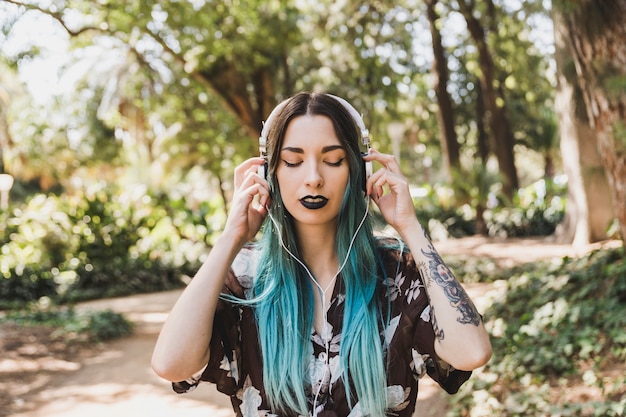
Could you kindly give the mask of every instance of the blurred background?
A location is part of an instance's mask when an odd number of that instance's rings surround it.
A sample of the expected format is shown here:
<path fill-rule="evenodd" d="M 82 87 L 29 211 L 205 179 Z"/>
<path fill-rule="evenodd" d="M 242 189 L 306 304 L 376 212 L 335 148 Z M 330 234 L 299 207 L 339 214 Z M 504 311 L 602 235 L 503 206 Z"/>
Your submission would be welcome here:
<path fill-rule="evenodd" d="M 485 255 L 448 259 L 465 284 L 483 283 L 500 292 L 484 307 L 495 350 L 494 359 L 446 408 L 448 415 L 569 415 L 624 416 L 626 340 L 626 272 L 622 240 L 626 234 L 626 8 L 625 0 L 401 0 L 397 1 L 115 0 L 0 0 L 0 304 L 3 328 L 32 335 L 32 326 L 56 330 L 70 340 L 94 343 L 130 334 L 133 323 L 122 313 L 103 311 L 86 314 L 73 307 L 82 301 L 181 289 L 201 263 L 224 224 L 232 192 L 233 167 L 257 153 L 262 122 L 277 102 L 301 90 L 325 91 L 347 98 L 362 114 L 377 150 L 395 154 L 411 184 L 416 211 L 436 243 L 481 237 L 480 242 L 503 243 L 514 239 L 579 248 L 580 257 L 502 266 Z M 24 406 L 9 387 L 15 375 L 7 373 L 0 385 L 0 405 L 10 414 Z M 557 393 L 574 386 L 588 389 L 585 395 L 568 396 Z"/>

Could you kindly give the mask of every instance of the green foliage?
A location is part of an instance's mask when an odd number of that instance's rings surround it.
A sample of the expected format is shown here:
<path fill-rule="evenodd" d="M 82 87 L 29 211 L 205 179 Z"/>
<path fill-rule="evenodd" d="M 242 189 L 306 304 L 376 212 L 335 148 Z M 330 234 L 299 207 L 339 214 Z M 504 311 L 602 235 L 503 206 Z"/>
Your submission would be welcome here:
<path fill-rule="evenodd" d="M 460 201 L 456 196 L 452 188 L 440 185 L 433 187 L 425 186 L 419 189 L 426 194 L 414 200 L 418 218 L 426 222 L 431 235 L 435 240 L 472 235 L 476 232 L 476 205 L 484 200 L 491 206 L 486 209 L 484 216 L 489 236 L 509 237 L 547 236 L 553 233 L 564 216 L 566 201 L 565 197 L 566 189 L 565 185 L 543 180 L 519 190 L 511 206 L 506 206 L 497 200 L 497 190 L 492 179 L 482 177 L 486 171 L 478 170 L 473 174 L 468 174 L 469 179 L 460 181 L 456 184 L 456 188 L 462 191 Z M 471 186 L 475 181 L 477 186 Z"/>
<path fill-rule="evenodd" d="M 551 181 L 540 180 L 536 183 L 518 191 L 513 206 L 509 207 L 503 206 L 497 206 L 486 212 L 485 216 L 487 223 L 488 232 L 490 236 L 511 237 L 542 236 L 551 235 L 564 217 L 566 202 L 565 196 L 566 190 L 565 186 L 556 184 Z"/>
<path fill-rule="evenodd" d="M 70 49 L 61 73 L 76 82 L 66 94 L 41 107 L 28 103 L 16 109 L 12 125 L 15 153 L 13 173 L 68 185 L 70 176 L 106 176 L 108 181 L 119 181 L 120 172 L 141 180 L 154 191 L 174 188 L 192 166 L 209 172 L 209 185 L 224 193 L 224 207 L 228 202 L 228 190 L 233 164 L 256 153 L 255 135 L 274 102 L 299 90 L 327 90 L 346 97 L 363 113 L 377 150 L 390 151 L 386 125 L 392 120 L 404 122 L 407 128 L 402 148 L 403 168 L 413 183 L 436 170 L 413 163 L 417 145 L 428 145 L 427 155 L 434 157 L 432 168 L 442 166 L 431 77 L 430 39 L 421 1 L 407 0 L 396 2 L 285 2 L 252 0 L 217 2 L 143 1 L 54 1 L 39 7 L 25 1 L 22 7 L 0 1 L 6 40 L 17 51 L 6 59 L 15 62 L 21 60 L 20 49 L 40 47 L 45 57 L 47 44 L 38 40 L 29 45 L 16 39 L 21 18 L 36 16 L 43 21 L 71 17 Z M 537 17 L 548 18 L 541 2 L 536 0 L 517 6 L 495 1 L 495 18 L 486 13 L 487 2 L 477 2 L 496 61 L 498 83 L 506 93 L 516 137 L 525 145 L 535 138 L 551 137 L 552 112 L 546 110 L 551 94 L 546 56 L 530 41 Z M 476 142 L 476 104 L 479 99 L 476 74 L 480 71 L 475 49 L 451 4 L 440 3 L 441 29 L 449 53 L 450 83 L 448 88 L 455 102 L 456 126 L 462 146 L 473 153 Z"/>
<path fill-rule="evenodd" d="M 192 275 L 206 249 L 211 233 L 209 223 L 212 213 L 208 203 L 192 210 L 184 206 L 184 201 L 170 201 L 164 197 L 156 197 L 141 193 L 100 190 L 84 194 L 55 196 L 35 195 L 24 207 L 17 207 L 11 212 L 2 213 L 3 221 L 0 227 L 0 248 L 2 255 L 0 262 L 0 305 L 6 307 L 35 300 L 46 295 L 60 302 L 64 302 L 167 289 L 182 286 L 181 275 Z"/>
<path fill-rule="evenodd" d="M 466 210 L 470 206 L 462 207 L 456 206 L 453 197 L 453 191 L 450 187 L 438 186 L 433 187 L 425 186 L 419 189 L 426 193 L 424 196 L 414 200 L 417 215 L 427 228 L 432 238 L 436 240 L 440 240 L 450 237 L 461 237 L 474 234 L 475 228 L 474 223 L 473 212 Z"/>
<path fill-rule="evenodd" d="M 132 333 L 134 325 L 122 315 L 111 310 L 95 311 L 90 311 L 79 313 L 72 309 L 48 309 L 32 308 L 32 309 L 11 312 L 0 321 L 15 323 L 24 326 L 43 326 L 56 328 L 55 336 L 66 341 L 101 342 L 126 336 Z"/>
<path fill-rule="evenodd" d="M 626 388 L 626 381 L 614 376 L 614 364 L 623 364 L 626 359 L 626 259 L 622 248 L 596 251 L 580 259 L 565 258 L 560 264 L 528 264 L 523 272 L 517 271 L 508 278 L 505 289 L 483 316 L 491 336 L 494 354 L 489 364 L 464 387 L 455 402 L 456 408 L 452 415 L 467 415 L 460 409 L 471 410 L 471 415 L 524 416 L 530 415 L 589 416 L 618 416 L 623 414 L 626 403 L 623 398 Z M 573 380 L 600 390 L 603 400 L 557 401 L 554 396 Z"/>

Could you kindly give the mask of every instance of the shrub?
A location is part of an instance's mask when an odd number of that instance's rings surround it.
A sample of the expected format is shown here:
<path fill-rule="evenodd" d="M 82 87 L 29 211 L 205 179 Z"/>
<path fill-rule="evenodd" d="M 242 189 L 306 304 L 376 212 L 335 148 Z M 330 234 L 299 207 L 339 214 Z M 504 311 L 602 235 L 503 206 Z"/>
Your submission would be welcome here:
<path fill-rule="evenodd" d="M 59 309 L 45 309 L 33 308 L 28 310 L 14 311 L 8 314 L 2 321 L 16 323 L 22 326 L 44 326 L 56 328 L 55 335 L 67 342 L 77 341 L 82 342 L 101 342 L 122 337 L 131 334 L 134 326 L 122 315 L 111 310 L 93 311 L 78 313 L 73 308 Z"/>
<path fill-rule="evenodd" d="M 211 235 L 208 223 L 210 219 L 208 205 L 204 205 L 192 211 L 180 201 L 171 202 L 164 198 L 131 191 L 119 192 L 108 188 L 79 195 L 48 196 L 41 194 L 32 197 L 24 206 L 15 207 L 12 213 L 4 213 L 0 230 L 0 308 L 14 307 L 46 296 L 61 302 L 174 288 L 182 285 L 181 276 L 192 274 L 198 267 Z"/>
<path fill-rule="evenodd" d="M 489 236 L 510 237 L 545 236 L 551 235 L 564 217 L 566 200 L 564 197 L 566 190 L 564 186 L 541 180 L 531 185 L 519 190 L 512 207 L 498 206 L 492 208 L 485 213 L 485 219 L 487 223 L 488 232 Z"/>
<path fill-rule="evenodd" d="M 626 326 L 626 261 L 623 247 L 618 249 L 600 250 L 580 259 L 565 258 L 561 264 L 529 264 L 524 271 L 519 271 L 508 279 L 506 291 L 484 314 L 486 325 L 491 335 L 494 355 L 483 371 L 469 381 L 454 400 L 457 406 L 451 415 L 468 415 L 466 410 L 474 410 L 469 415 L 521 416 L 529 415 L 617 416 L 624 412 L 626 387 L 623 380 L 607 380 L 607 375 L 615 374 L 615 363 L 623 364 L 626 359 L 626 338 L 623 333 Z M 559 402 L 554 392 L 561 392 L 572 380 L 584 385 L 597 387 L 603 394 L 601 399 Z M 478 404 L 476 391 L 483 392 L 485 398 L 481 397 Z"/>

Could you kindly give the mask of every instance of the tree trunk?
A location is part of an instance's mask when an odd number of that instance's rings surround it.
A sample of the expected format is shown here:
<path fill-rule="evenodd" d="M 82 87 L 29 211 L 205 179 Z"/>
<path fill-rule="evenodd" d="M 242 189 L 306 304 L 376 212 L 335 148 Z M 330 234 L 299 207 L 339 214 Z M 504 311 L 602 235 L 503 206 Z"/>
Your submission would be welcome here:
<path fill-rule="evenodd" d="M 626 0 L 581 0 L 577 2 L 560 0 L 555 5 L 561 10 L 565 29 L 574 61 L 578 81 L 585 103 L 589 125 L 596 135 L 598 152 L 605 168 L 612 195 L 615 214 L 619 222 L 622 239 L 626 239 L 626 90 L 626 28 Z"/>
<path fill-rule="evenodd" d="M 442 38 L 437 23 L 439 16 L 435 10 L 438 0 L 426 0 L 427 12 L 430 28 L 434 57 L 433 68 L 434 88 L 438 103 L 438 119 L 440 131 L 440 140 L 443 153 L 445 157 L 448 178 L 452 180 L 452 171 L 459 168 L 459 146 L 456 133 L 454 127 L 454 112 L 451 99 L 447 89 L 449 75 L 446 58 L 442 42 Z"/>
<path fill-rule="evenodd" d="M 476 108 L 477 143 L 477 148 L 478 154 L 483 164 L 486 164 L 490 153 L 488 137 L 484 123 L 486 119 L 486 112 L 482 90 L 478 82 L 476 86 L 477 91 Z"/>
<path fill-rule="evenodd" d="M 603 164 L 598 152 L 595 132 L 590 128 L 582 96 L 578 85 L 570 51 L 568 45 L 567 34 L 561 18 L 555 13 L 554 18 L 555 44 L 556 49 L 555 56 L 557 67 L 556 111 L 559 117 L 560 143 L 564 171 L 568 178 L 568 189 L 566 213 L 565 218 L 556 231 L 556 236 L 559 241 L 571 243 L 576 246 L 607 239 L 606 231 L 608 225 L 614 217 L 611 195 Z"/>
<path fill-rule="evenodd" d="M 504 176 L 503 192 L 510 199 L 519 186 L 519 182 L 515 165 L 513 148 L 514 144 L 514 139 L 508 116 L 508 110 L 504 96 L 500 94 L 495 83 L 495 66 L 486 40 L 485 31 L 481 23 L 474 15 L 474 1 L 458 0 L 460 11 L 464 15 L 469 32 L 477 47 L 480 70 L 480 82 L 485 103 L 488 124 L 493 142 L 492 147 L 498 161 L 500 173 Z"/>

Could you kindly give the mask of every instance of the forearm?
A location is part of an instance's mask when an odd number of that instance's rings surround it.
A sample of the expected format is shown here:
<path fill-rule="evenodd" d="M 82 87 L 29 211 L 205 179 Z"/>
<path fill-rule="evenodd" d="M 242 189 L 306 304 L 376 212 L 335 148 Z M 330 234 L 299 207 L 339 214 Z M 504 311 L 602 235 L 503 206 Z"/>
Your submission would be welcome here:
<path fill-rule="evenodd" d="M 424 280 L 426 289 L 431 305 L 432 322 L 436 337 L 435 348 L 440 357 L 457 369 L 470 370 L 483 365 L 489 358 L 491 354 L 491 347 L 488 335 L 483 325 L 481 317 L 467 293 L 451 271 L 445 264 L 417 220 L 414 225 L 400 234 L 412 253 L 418 268 Z"/>
<path fill-rule="evenodd" d="M 225 278 L 234 259 L 241 248 L 240 244 L 234 239 L 222 235 L 195 276 L 185 289 L 171 311 L 159 335 L 152 357 L 152 367 L 159 376 L 171 381 L 180 381 L 188 378 L 203 367 L 208 361 L 210 353 L 209 346 L 212 335 L 213 322 L 219 297 L 223 287 Z"/>

